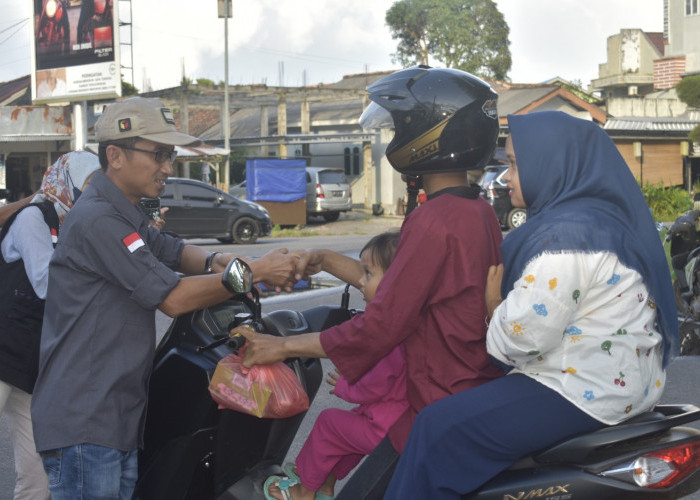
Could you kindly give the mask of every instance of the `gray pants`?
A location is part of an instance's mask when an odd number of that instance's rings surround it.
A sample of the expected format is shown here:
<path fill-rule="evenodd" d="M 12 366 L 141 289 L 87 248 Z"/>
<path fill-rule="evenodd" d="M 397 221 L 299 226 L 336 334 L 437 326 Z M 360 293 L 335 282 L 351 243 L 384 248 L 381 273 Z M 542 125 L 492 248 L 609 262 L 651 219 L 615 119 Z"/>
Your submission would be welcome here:
<path fill-rule="evenodd" d="M 14 500 L 34 500 L 49 499 L 48 479 L 40 457 L 36 451 L 34 440 L 30 413 L 31 395 L 13 386 L 0 381 L 0 414 L 4 413 L 7 418 L 11 434 L 16 474 L 15 479 Z"/>

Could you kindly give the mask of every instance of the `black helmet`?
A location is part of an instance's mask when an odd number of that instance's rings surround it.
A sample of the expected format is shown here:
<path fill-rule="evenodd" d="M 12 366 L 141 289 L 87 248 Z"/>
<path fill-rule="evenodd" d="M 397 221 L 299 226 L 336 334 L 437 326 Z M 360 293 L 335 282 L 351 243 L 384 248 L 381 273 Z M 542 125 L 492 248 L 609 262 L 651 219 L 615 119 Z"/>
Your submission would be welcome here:
<path fill-rule="evenodd" d="M 359 120 L 364 130 L 394 127 L 395 134 L 386 151 L 386 155 L 393 168 L 404 174 L 415 175 L 476 169 L 482 168 L 491 157 L 495 148 L 499 130 L 498 115 L 496 106 L 497 95 L 486 82 L 461 70 L 417 66 L 399 71 L 381 79 L 366 88 L 372 101 Z"/>

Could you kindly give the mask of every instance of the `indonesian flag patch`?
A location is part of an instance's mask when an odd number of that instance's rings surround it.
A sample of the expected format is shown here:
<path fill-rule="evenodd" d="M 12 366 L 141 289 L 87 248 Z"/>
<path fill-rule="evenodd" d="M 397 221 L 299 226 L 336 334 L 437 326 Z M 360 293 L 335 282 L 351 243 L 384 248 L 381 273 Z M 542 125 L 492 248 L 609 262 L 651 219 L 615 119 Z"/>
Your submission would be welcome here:
<path fill-rule="evenodd" d="M 137 232 L 134 232 L 123 238 L 122 242 L 131 253 L 135 252 L 139 248 L 145 245 L 144 241 L 142 240 L 140 236 Z"/>
<path fill-rule="evenodd" d="M 58 234 L 56 229 L 55 228 L 51 228 L 50 231 L 52 243 L 55 244 L 57 243 Z"/>

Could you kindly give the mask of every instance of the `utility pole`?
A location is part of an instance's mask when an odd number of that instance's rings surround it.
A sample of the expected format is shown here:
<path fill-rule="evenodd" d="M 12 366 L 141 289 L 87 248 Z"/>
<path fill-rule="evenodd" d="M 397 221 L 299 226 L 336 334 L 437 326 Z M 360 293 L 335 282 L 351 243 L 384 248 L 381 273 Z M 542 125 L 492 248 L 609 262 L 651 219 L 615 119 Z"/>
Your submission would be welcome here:
<path fill-rule="evenodd" d="M 222 117 L 222 125 L 224 136 L 224 146 L 228 153 L 227 153 L 222 182 L 224 183 L 223 191 L 228 192 L 230 181 L 230 122 L 229 99 L 229 92 L 228 88 L 229 76 L 228 36 L 228 20 L 232 15 L 232 5 L 231 0 L 218 0 L 219 6 L 219 17 L 222 17 L 222 10 L 223 10 L 225 38 L 225 64 L 224 93 L 224 103 Z M 221 5 L 223 2 L 225 5 L 223 9 Z"/>

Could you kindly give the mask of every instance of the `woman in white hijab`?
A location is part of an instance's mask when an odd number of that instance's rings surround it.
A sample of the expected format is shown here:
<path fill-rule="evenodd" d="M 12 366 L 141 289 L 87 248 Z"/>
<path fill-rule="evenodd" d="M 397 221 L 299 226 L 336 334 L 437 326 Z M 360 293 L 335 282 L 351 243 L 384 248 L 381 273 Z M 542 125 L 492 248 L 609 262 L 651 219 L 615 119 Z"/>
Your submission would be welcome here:
<path fill-rule="evenodd" d="M 30 413 L 31 396 L 38 367 L 39 340 L 48 280 L 49 264 L 63 219 L 88 183 L 93 173 L 100 168 L 98 157 L 90 152 L 76 151 L 61 156 L 45 173 L 39 191 L 30 204 L 17 211 L 3 226 L 0 235 L 0 273 L 3 277 L 0 287 L 0 414 L 5 413 L 11 430 L 16 476 L 14 499 L 50 499 L 47 477 L 41 460 L 35 449 Z"/>

